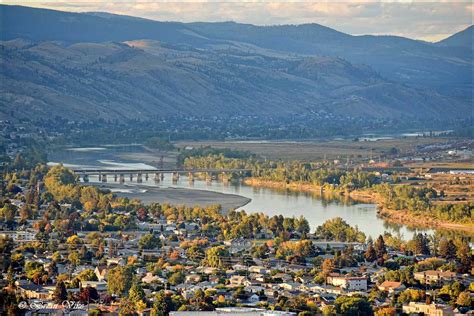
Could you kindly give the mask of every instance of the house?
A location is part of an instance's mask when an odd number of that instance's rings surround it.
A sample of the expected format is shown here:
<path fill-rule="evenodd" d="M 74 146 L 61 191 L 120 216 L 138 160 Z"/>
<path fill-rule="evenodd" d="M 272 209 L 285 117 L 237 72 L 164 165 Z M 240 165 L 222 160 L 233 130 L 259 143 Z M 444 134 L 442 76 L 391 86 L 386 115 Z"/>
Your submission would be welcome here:
<path fill-rule="evenodd" d="M 421 283 L 428 284 L 438 284 L 451 282 L 455 280 L 456 278 L 456 274 L 455 272 L 445 271 L 447 272 L 432 270 L 427 270 L 429 271 L 415 272 L 414 275 L 414 279 L 420 281 Z"/>
<path fill-rule="evenodd" d="M 186 316 L 190 315 L 209 316 L 217 316 L 221 315 L 236 316 L 294 316 L 297 314 L 293 312 L 280 311 L 276 311 L 266 310 L 258 308 L 238 307 L 228 307 L 224 308 L 218 308 L 214 311 L 176 311 L 170 312 L 170 316 Z"/>
<path fill-rule="evenodd" d="M 143 282 L 148 284 L 155 283 L 166 283 L 167 281 L 167 280 L 158 276 L 153 275 L 151 272 L 149 272 L 141 279 L 142 281 Z"/>
<path fill-rule="evenodd" d="M 16 284 L 18 285 L 18 289 L 17 290 L 21 296 L 25 297 L 29 299 L 50 300 L 53 298 L 53 295 L 55 288 L 54 286 L 44 287 L 43 286 L 30 283 L 26 284 Z"/>
<path fill-rule="evenodd" d="M 265 267 L 261 266 L 252 266 L 249 268 L 249 272 L 254 273 L 261 274 L 265 274 L 266 272 L 267 271 Z"/>
<path fill-rule="evenodd" d="M 420 314 L 434 316 L 454 316 L 455 314 L 451 306 L 439 304 L 430 304 L 415 302 L 411 302 L 407 305 L 403 305 L 402 309 L 404 313 L 409 314 Z"/>
<path fill-rule="evenodd" d="M 388 281 L 386 281 L 381 284 L 378 287 L 379 290 L 384 291 L 391 293 L 398 293 L 402 291 L 407 288 L 400 282 Z"/>
<path fill-rule="evenodd" d="M 106 278 L 108 271 L 107 267 L 105 266 L 97 266 L 94 270 L 94 272 L 99 282 L 100 281 L 104 281 Z"/>
<path fill-rule="evenodd" d="M 235 286 L 240 286 L 245 285 L 249 283 L 250 283 L 246 277 L 244 276 L 234 275 L 229 279 L 230 283 L 230 285 Z"/>
<path fill-rule="evenodd" d="M 190 274 L 185 277 L 185 282 L 188 283 L 197 283 L 201 281 L 201 275 L 195 274 Z"/>
<path fill-rule="evenodd" d="M 238 271 L 247 271 L 248 269 L 248 267 L 244 265 L 238 264 L 236 264 L 232 266 L 233 270 Z"/>
<path fill-rule="evenodd" d="M 302 270 L 306 270 L 309 268 L 303 265 L 295 264 L 290 264 L 285 267 L 285 271 L 290 272 L 297 273 L 301 271 Z"/>
<path fill-rule="evenodd" d="M 336 276 L 331 276 L 331 275 L 327 277 L 327 284 L 330 284 L 334 286 L 339 286 L 344 289 L 347 290 L 354 291 L 367 290 L 367 277 L 360 277 Z"/>
<path fill-rule="evenodd" d="M 273 280 L 281 280 L 283 282 L 290 282 L 294 279 L 289 274 L 285 273 L 278 273 L 272 276 Z"/>
<path fill-rule="evenodd" d="M 280 286 L 281 288 L 289 291 L 293 291 L 301 289 L 303 287 L 305 287 L 301 284 L 296 282 L 287 282 L 285 283 L 281 283 Z"/>
<path fill-rule="evenodd" d="M 260 301 L 260 297 L 256 294 L 255 293 L 251 294 L 246 300 L 246 303 L 250 305 L 258 303 Z"/>
<path fill-rule="evenodd" d="M 96 289 L 99 292 L 105 292 L 107 289 L 107 282 L 99 281 L 82 281 L 80 284 L 81 288 L 91 287 Z"/>
<path fill-rule="evenodd" d="M 310 287 L 310 291 L 317 293 L 321 293 L 332 294 L 340 295 L 344 293 L 344 290 L 340 287 L 338 287 L 330 285 L 313 285 Z"/>
<path fill-rule="evenodd" d="M 229 241 L 225 241 L 224 244 L 225 245 L 229 247 L 229 252 L 233 254 L 233 253 L 237 253 L 242 251 L 251 249 L 252 245 L 252 243 L 249 239 L 241 238 L 237 238 Z"/>
<path fill-rule="evenodd" d="M 107 261 L 107 265 L 118 265 L 122 266 L 126 263 L 124 258 L 120 257 L 116 257 L 114 258 L 108 258 Z"/>

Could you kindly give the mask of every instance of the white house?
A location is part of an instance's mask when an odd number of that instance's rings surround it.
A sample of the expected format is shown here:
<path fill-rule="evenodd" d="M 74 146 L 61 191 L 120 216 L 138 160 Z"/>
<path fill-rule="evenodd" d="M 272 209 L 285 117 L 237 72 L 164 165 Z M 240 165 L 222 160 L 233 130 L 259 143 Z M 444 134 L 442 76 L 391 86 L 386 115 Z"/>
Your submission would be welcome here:
<path fill-rule="evenodd" d="M 358 277 L 338 276 L 328 276 L 327 279 L 327 283 L 332 285 L 335 286 L 339 286 L 344 289 L 347 290 L 356 291 L 363 290 L 363 291 L 367 290 L 367 277 Z"/>

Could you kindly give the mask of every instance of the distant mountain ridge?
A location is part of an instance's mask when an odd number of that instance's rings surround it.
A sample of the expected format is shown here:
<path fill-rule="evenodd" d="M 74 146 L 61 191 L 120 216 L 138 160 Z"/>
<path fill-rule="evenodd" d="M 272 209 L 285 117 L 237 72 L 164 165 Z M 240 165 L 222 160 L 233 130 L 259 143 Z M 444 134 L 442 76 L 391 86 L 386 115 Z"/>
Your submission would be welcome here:
<path fill-rule="evenodd" d="M 151 116 L 170 115 L 242 115 L 283 116 L 298 113 L 332 113 L 343 116 L 382 118 L 413 118 L 436 119 L 463 117 L 472 111 L 472 49 L 459 43 L 469 41 L 461 34 L 434 44 L 393 36 L 353 36 L 316 24 L 273 26 L 265 27 L 231 22 L 217 23 L 192 23 L 162 22 L 98 12 L 88 13 L 74 13 L 15 6 L 0 5 L 1 19 L 0 92 L 0 116 L 15 112 L 20 117 L 34 113 L 41 117 L 53 112 L 63 117 L 128 119 L 133 118 L 145 120 Z"/>
<path fill-rule="evenodd" d="M 451 36 L 436 43 L 436 45 L 440 46 L 459 47 L 464 47 L 473 50 L 474 48 L 473 44 L 474 34 L 474 26 L 472 25 L 465 29 L 455 34 L 451 35 Z"/>

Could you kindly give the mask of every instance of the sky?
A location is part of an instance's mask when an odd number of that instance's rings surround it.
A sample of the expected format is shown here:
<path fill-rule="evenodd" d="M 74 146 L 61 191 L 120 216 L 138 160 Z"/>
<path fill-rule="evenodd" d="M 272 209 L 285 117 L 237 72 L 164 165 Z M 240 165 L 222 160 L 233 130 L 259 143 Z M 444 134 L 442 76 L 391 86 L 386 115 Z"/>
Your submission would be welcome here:
<path fill-rule="evenodd" d="M 226 1 L 206 1 L 202 0 L 188 1 L 117 0 L 113 1 L 89 0 L 65 1 L 61 0 L 26 0 L 20 1 L 0 0 L 3 4 L 18 4 L 28 6 L 78 12 L 98 11 L 135 16 L 156 20 L 190 22 L 203 21 L 207 22 L 230 21 L 260 25 L 298 24 L 307 23 L 318 23 L 349 34 L 358 35 L 364 34 L 383 35 L 396 35 L 428 41 L 438 41 L 466 28 L 473 23 L 474 6 L 470 0 L 454 1 L 443 0 L 436 2 L 421 0 L 352 0 L 340 1 L 336 0 L 316 1 L 238 1 L 234 0 Z"/>

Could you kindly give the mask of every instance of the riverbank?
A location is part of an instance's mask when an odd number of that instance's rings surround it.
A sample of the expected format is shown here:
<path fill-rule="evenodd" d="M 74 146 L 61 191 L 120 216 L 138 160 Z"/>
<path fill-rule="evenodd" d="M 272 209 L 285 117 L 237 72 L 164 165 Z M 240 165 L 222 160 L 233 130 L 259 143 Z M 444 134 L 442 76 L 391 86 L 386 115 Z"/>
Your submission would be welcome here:
<path fill-rule="evenodd" d="M 288 183 L 275 181 L 263 180 L 256 178 L 247 178 L 242 182 L 245 184 L 254 187 L 270 188 L 276 190 L 288 190 L 296 192 L 304 192 L 311 193 L 317 196 L 329 199 L 350 200 L 361 203 L 366 203 L 377 204 L 378 200 L 376 195 L 368 190 L 352 191 L 351 192 L 331 189 L 316 185 L 307 183 L 302 183 L 292 182 Z"/>
<path fill-rule="evenodd" d="M 377 216 L 389 222 L 404 225 L 413 228 L 428 228 L 464 232 L 474 236 L 474 225 L 470 224 L 462 224 L 442 221 L 424 216 L 417 216 L 401 210 L 390 210 L 383 208 L 381 197 L 376 193 L 368 189 L 364 190 L 345 191 L 337 190 L 328 190 L 320 186 L 306 183 L 288 183 L 273 181 L 263 180 L 255 178 L 248 178 L 243 181 L 247 185 L 257 187 L 262 187 L 280 190 L 302 191 L 312 193 L 321 196 L 333 197 L 339 199 L 350 199 L 357 202 L 376 204 L 378 208 Z"/>
<path fill-rule="evenodd" d="M 162 204 L 167 203 L 174 205 L 184 205 L 190 207 L 198 205 L 203 207 L 217 204 L 221 205 L 224 214 L 230 210 L 239 208 L 248 204 L 251 199 L 238 195 L 195 189 L 187 189 L 167 187 L 155 187 L 143 185 L 118 184 L 110 183 L 105 184 L 101 183 L 87 183 L 90 185 L 94 185 L 102 189 L 108 189 L 116 195 L 122 197 L 126 197 L 130 199 L 137 199 L 146 204 L 150 204 L 158 201 Z"/>
<path fill-rule="evenodd" d="M 384 208 L 378 208 L 377 215 L 387 221 L 408 226 L 408 227 L 419 228 L 428 228 L 444 230 L 458 231 L 462 232 L 467 233 L 471 236 L 474 236 L 474 225 L 470 224 L 460 224 L 448 222 L 445 222 L 430 218 L 424 216 L 408 214 L 404 211 L 395 210 L 391 210 Z"/>

